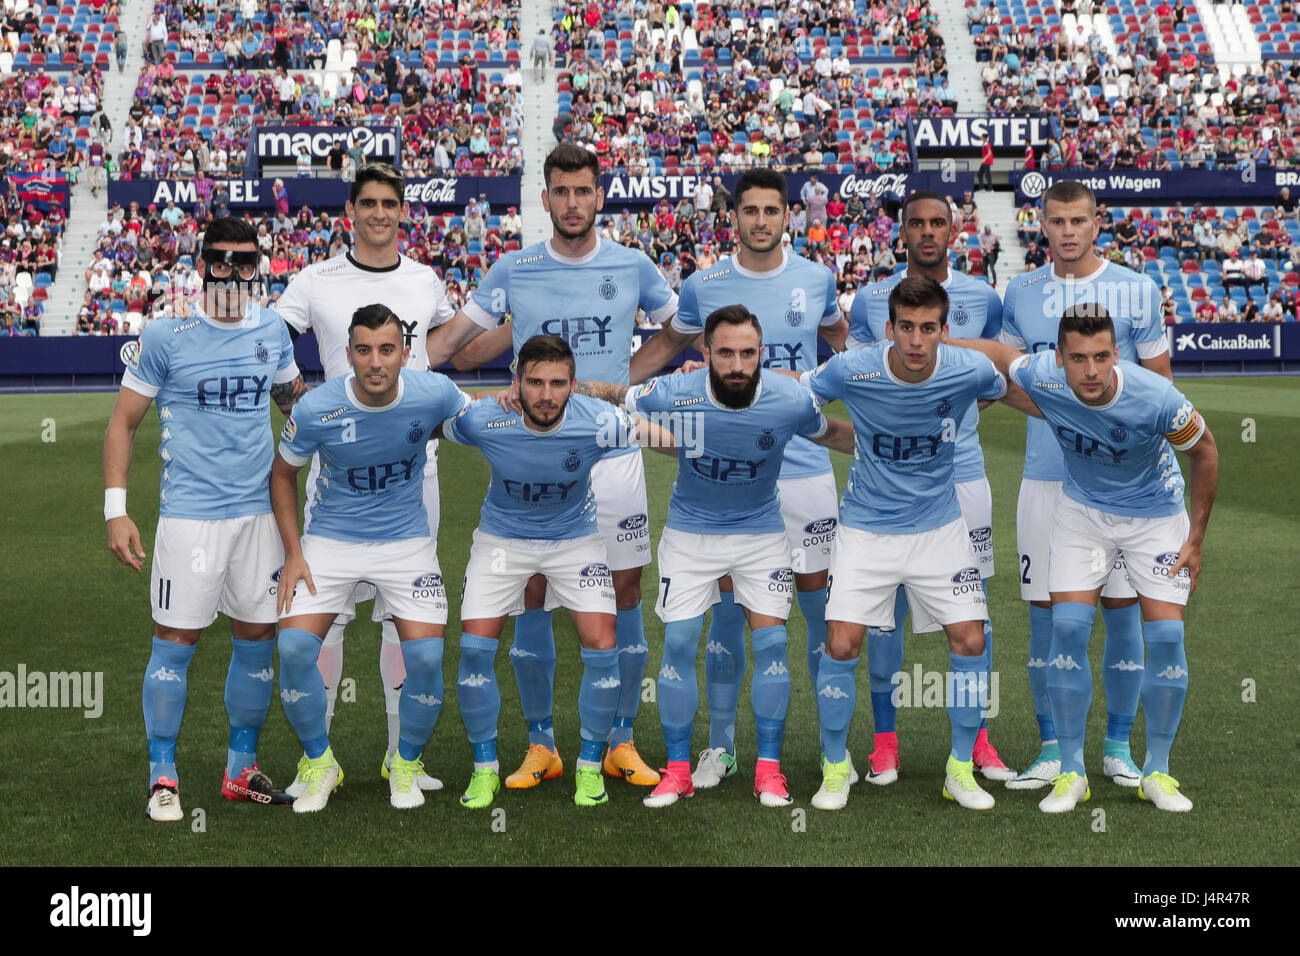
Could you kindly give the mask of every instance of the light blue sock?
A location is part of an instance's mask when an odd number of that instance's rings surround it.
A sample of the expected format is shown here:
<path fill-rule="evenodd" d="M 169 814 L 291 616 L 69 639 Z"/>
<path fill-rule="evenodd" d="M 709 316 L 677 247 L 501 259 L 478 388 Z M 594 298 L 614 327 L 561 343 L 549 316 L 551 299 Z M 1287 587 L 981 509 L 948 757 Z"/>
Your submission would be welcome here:
<path fill-rule="evenodd" d="M 847 759 L 847 738 L 856 702 L 856 670 L 860 657 L 842 661 L 836 660 L 827 653 L 821 662 L 816 695 L 822 748 L 827 760 L 832 763 L 839 763 Z"/>
<path fill-rule="evenodd" d="M 280 675 L 281 695 L 286 716 L 303 745 L 308 758 L 320 758 L 330 746 L 326 724 L 327 705 L 324 685 L 317 663 L 323 639 L 301 628 L 282 628 L 279 632 Z"/>
<path fill-rule="evenodd" d="M 522 712 L 529 725 L 529 744 L 539 744 L 555 751 L 555 743 L 552 726 L 553 690 L 556 657 L 552 625 L 552 612 L 536 609 L 525 611 L 515 619 L 513 644 L 509 653 L 519 693 Z"/>
<path fill-rule="evenodd" d="M 232 637 L 232 654 L 225 687 L 225 703 L 230 725 L 229 745 L 226 771 L 231 780 L 239 777 L 245 768 L 255 766 L 258 739 L 268 713 L 274 685 L 273 658 L 276 639 L 260 641 L 238 640 Z"/>
<path fill-rule="evenodd" d="M 175 749 L 187 697 L 187 671 L 196 650 L 196 645 L 186 645 L 161 639 L 154 635 L 152 642 L 152 650 L 143 684 L 142 699 L 150 765 L 150 789 L 163 777 L 176 782 Z"/>
<path fill-rule="evenodd" d="M 812 686 L 816 688 L 818 669 L 827 638 L 827 627 L 825 618 L 826 588 L 821 589 L 806 591 L 796 591 L 796 597 L 806 623 L 807 637 L 807 660 Z"/>
<path fill-rule="evenodd" d="M 1184 622 L 1175 620 L 1148 621 L 1143 628 L 1147 652 L 1147 664 L 1142 687 L 1142 705 L 1146 716 L 1147 752 L 1143 769 L 1143 776 L 1155 772 L 1168 773 L 1170 751 L 1178 729 L 1188 686 L 1188 670 L 1184 644 Z"/>
<path fill-rule="evenodd" d="M 699 701 L 695 663 L 703 622 L 703 615 L 690 619 L 666 623 L 663 661 L 658 678 L 658 699 L 668 761 L 689 761 L 694 720 Z"/>
<path fill-rule="evenodd" d="M 751 701 L 755 717 L 758 747 L 758 759 L 779 761 L 784 737 L 787 712 L 791 693 L 791 683 L 787 665 L 787 628 L 783 624 L 760 628 L 752 633 L 755 663 L 754 677 L 751 688 Z"/>
<path fill-rule="evenodd" d="M 617 649 L 599 650 L 583 648 L 580 653 L 584 664 L 584 669 L 578 703 L 582 741 L 579 760 L 594 763 L 600 760 L 618 706 L 620 693 L 619 658 Z"/>
<path fill-rule="evenodd" d="M 495 678 L 494 661 L 498 641 L 462 632 L 459 644 L 461 653 L 458 677 L 458 695 L 461 716 L 474 752 L 475 764 L 490 763 L 496 760 L 496 742 L 501 701 L 499 686 Z"/>
<path fill-rule="evenodd" d="M 1095 613 L 1095 606 L 1073 602 L 1053 605 L 1053 638 L 1048 665 L 1047 681 L 1053 721 L 1059 738 L 1063 773 L 1085 773 L 1083 751 L 1087 718 L 1092 696 L 1092 681 L 1088 650 L 1091 628 Z"/>
<path fill-rule="evenodd" d="M 706 648 L 706 692 L 710 714 L 709 745 L 711 749 L 720 747 L 731 754 L 735 753 L 734 735 L 740 689 L 746 669 L 746 651 L 744 634 L 745 620 L 743 607 L 734 603 L 733 592 L 722 591 L 720 603 L 712 606 L 712 618 Z"/>
<path fill-rule="evenodd" d="M 1039 607 L 1031 604 L 1029 608 L 1030 628 L 1028 672 L 1033 704 L 1040 731 L 1040 740 L 1045 743 L 1057 739 L 1047 688 L 1047 662 L 1050 655 L 1053 632 L 1052 609 Z"/>
<path fill-rule="evenodd" d="M 616 638 L 619 664 L 620 696 L 608 742 L 611 749 L 633 740 L 633 723 L 638 711 L 641 690 L 648 654 L 648 645 L 645 639 L 641 605 L 639 601 L 634 608 L 616 611 Z"/>
<path fill-rule="evenodd" d="M 1102 607 L 1102 614 L 1106 629 L 1102 672 L 1107 710 L 1107 739 L 1128 743 L 1139 704 L 1144 675 L 1143 666 L 1144 654 L 1140 608 L 1135 604 L 1127 607 L 1112 609 Z"/>
<path fill-rule="evenodd" d="M 893 630 L 868 628 L 867 650 L 872 710 L 876 734 L 893 733 L 896 729 L 896 709 L 892 700 L 894 675 L 902 670 L 904 653 L 904 623 L 910 608 L 904 588 L 898 587 L 895 601 L 895 622 Z"/>
<path fill-rule="evenodd" d="M 438 721 L 445 695 L 442 667 L 445 640 L 440 637 L 401 641 L 401 650 L 406 673 L 399 701 L 400 733 L 398 743 L 398 754 L 405 760 L 418 760 Z"/>
<path fill-rule="evenodd" d="M 950 652 L 950 669 L 952 677 L 945 689 L 951 688 L 951 698 L 946 702 L 951 729 L 951 756 L 959 761 L 966 762 L 971 760 L 975 740 L 980 728 L 981 711 L 987 703 L 988 686 L 987 679 L 990 663 L 988 647 L 981 654 L 974 656 L 964 656 Z"/>

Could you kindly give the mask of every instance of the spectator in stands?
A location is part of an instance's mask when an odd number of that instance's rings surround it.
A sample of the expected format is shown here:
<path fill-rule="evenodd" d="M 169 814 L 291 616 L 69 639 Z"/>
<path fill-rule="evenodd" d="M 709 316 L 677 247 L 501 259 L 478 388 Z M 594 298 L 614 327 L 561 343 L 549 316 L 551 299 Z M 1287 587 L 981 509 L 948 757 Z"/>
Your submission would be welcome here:
<path fill-rule="evenodd" d="M 1210 323 L 1217 322 L 1218 318 L 1218 310 L 1212 301 L 1207 297 L 1200 302 L 1195 311 L 1195 318 L 1197 322 L 1203 322 Z"/>
<path fill-rule="evenodd" d="M 1036 207 L 1026 202 L 1017 214 L 1017 235 L 1021 243 L 1026 246 L 1031 242 L 1037 242 L 1041 235 L 1041 224 Z"/>
<path fill-rule="evenodd" d="M 980 141 L 981 156 L 976 178 L 976 186 L 977 190 L 983 183 L 983 188 L 992 189 L 993 183 L 991 174 L 994 163 L 994 150 L 986 134 Z"/>
<path fill-rule="evenodd" d="M 1261 311 L 1260 320 L 1264 322 L 1282 322 L 1285 318 L 1285 312 L 1279 293 L 1275 292 L 1268 297 L 1268 299 Z"/>
<path fill-rule="evenodd" d="M 1031 271 L 1046 264 L 1047 258 L 1046 252 L 1038 247 L 1037 241 L 1030 241 L 1027 246 L 1027 250 L 1024 256 L 1024 262 L 1026 271 Z"/>
<path fill-rule="evenodd" d="M 164 48 L 168 38 L 168 31 L 164 14 L 156 11 L 149 24 L 147 38 L 149 53 L 151 62 L 156 64 L 162 62 Z"/>
<path fill-rule="evenodd" d="M 1291 195 L 1289 187 L 1283 186 L 1275 203 L 1275 212 L 1278 218 L 1287 219 L 1297 219 L 1297 209 L 1300 205 L 1295 197 Z"/>
<path fill-rule="evenodd" d="M 1242 268 L 1242 273 L 1244 280 L 1244 284 L 1248 289 L 1253 286 L 1263 284 L 1265 293 L 1269 292 L 1269 284 L 1266 265 L 1257 250 L 1251 252 L 1249 256 L 1244 262 Z"/>
<path fill-rule="evenodd" d="M 993 233 L 991 225 L 986 224 L 979 236 L 980 247 L 983 257 L 985 272 L 991 284 L 997 285 L 996 265 L 1000 252 L 1000 243 L 997 235 Z"/>
<path fill-rule="evenodd" d="M 1234 323 L 1240 321 L 1240 312 L 1234 299 L 1225 291 L 1223 304 L 1218 309 L 1218 313 L 1213 321 L 1224 323 Z"/>

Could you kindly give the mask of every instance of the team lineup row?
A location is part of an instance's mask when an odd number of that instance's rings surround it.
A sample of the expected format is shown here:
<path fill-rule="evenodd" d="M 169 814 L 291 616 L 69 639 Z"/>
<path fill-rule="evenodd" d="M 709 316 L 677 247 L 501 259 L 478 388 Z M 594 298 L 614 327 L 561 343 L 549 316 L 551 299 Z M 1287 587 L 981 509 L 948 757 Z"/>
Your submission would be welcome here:
<path fill-rule="evenodd" d="M 591 230 L 603 198 L 588 157 L 561 145 L 546 159 L 543 201 L 554 222 L 551 240 L 501 258 L 463 311 L 453 316 L 434 273 L 396 255 L 397 226 L 405 216 L 400 177 L 376 163 L 359 173 L 347 211 L 356 224 L 356 248 L 297 277 L 272 312 L 249 306 L 242 284 L 256 279 L 255 248 L 233 219 L 216 223 L 204 239 L 205 307 L 145 331 L 105 439 L 106 512 L 111 550 L 139 570 L 139 532 L 125 515 L 125 475 L 133 431 L 155 397 L 163 430 L 163 471 L 151 593 L 157 627 L 144 690 L 153 819 L 180 819 L 174 754 L 188 666 L 200 631 L 222 610 L 233 619 L 226 796 L 320 810 L 342 778 L 327 735 L 341 663 L 341 634 L 363 580 L 377 588 L 390 742 L 384 765 L 394 806 L 416 807 L 437 783 L 418 760 L 440 711 L 446 595 L 434 548 L 438 516 L 435 437 L 477 445 L 493 467 L 462 595 L 458 700 L 476 764 L 462 804 L 487 807 L 498 790 L 496 648 L 506 617 L 517 614 L 510 655 L 531 737 L 524 764 L 505 784 L 523 788 L 562 773 L 550 721 L 555 653 L 548 610 L 569 607 L 582 644 L 581 747 L 575 777 L 579 806 L 606 802 L 602 772 L 652 787 L 646 805 L 665 806 L 736 771 L 733 729 L 715 716 L 737 706 L 747 617 L 756 661 L 752 692 L 759 741 L 753 792 L 767 806 L 792 802 L 779 761 L 789 694 L 785 624 L 796 596 L 807 622 L 823 749 L 823 779 L 812 805 L 837 810 L 857 776 L 844 746 L 856 699 L 855 671 L 866 630 L 877 736 L 866 778 L 884 784 L 898 776 L 888 677 L 901 668 L 901 623 L 910 603 L 914 630 L 945 630 L 957 694 L 948 702 L 953 744 L 942 792 L 967 808 L 992 807 L 974 772 L 1020 787 L 1052 786 L 1042 810 L 1068 810 L 1087 795 L 1082 733 L 1092 689 L 1085 646 L 1098 596 L 1122 660 L 1129 714 L 1108 688 L 1105 772 L 1165 809 L 1190 809 L 1167 768 L 1187 680 L 1180 617 L 1195 580 L 1218 469 L 1212 437 L 1171 383 L 1150 280 L 1094 258 L 1095 207 L 1085 187 L 1063 182 L 1044 198 L 1057 264 L 1016 280 L 1003 304 L 987 285 L 947 272 L 948 204 L 940 195 L 914 192 L 901 209 L 909 270 L 858 292 L 848 324 L 838 313 L 830 270 L 784 253 L 779 240 L 788 214 L 783 177 L 761 169 L 744 175 L 734 191 L 739 253 L 687 281 L 679 302 L 645 258 L 600 241 Z M 981 578 L 992 575 L 991 508 L 978 442 L 976 402 L 999 399 L 1046 420 L 1032 419 L 1018 520 L 1023 596 L 1030 604 L 1030 677 L 1044 745 L 1037 761 L 1020 776 L 1001 764 L 982 724 L 992 637 Z M 658 697 L 669 766 L 657 775 L 638 757 L 631 731 L 648 651 L 641 622 L 640 576 L 651 546 L 638 441 L 680 458 L 659 556 L 657 612 L 666 627 Z M 277 616 L 284 708 L 305 749 L 290 796 L 278 793 L 256 766 L 256 736 L 269 707 Z M 429 366 L 477 364 L 514 346 L 518 375 L 499 401 L 472 402 Z M 710 744 L 692 775 L 688 757 L 698 696 L 694 662 L 709 607 Z M 315 330 L 328 382 L 306 394 L 292 359 L 291 332 Z M 1147 764 L 1138 771 L 1126 740 L 1140 692 L 1148 716 Z M 655 379 L 670 358 L 702 338 L 706 368 Z M 840 506 L 826 449 L 854 456 Z M 304 533 L 299 539 L 296 471 L 312 460 Z M 637 308 L 665 327 L 631 355 Z M 271 399 L 290 415 L 275 455 L 267 417 Z M 1193 457 L 1190 521 L 1174 447 Z M 196 545 L 222 557 L 201 573 L 186 571 Z M 837 350 L 872 342 L 814 366 L 819 333 Z M 820 404 L 842 398 L 852 425 L 824 418 Z"/>

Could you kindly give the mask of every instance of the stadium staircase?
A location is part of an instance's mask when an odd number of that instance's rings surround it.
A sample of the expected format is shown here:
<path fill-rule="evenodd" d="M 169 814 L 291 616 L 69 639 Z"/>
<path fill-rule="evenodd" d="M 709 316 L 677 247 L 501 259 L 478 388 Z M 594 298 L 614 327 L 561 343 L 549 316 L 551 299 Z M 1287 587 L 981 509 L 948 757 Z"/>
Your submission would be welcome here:
<path fill-rule="evenodd" d="M 1239 74 L 1245 66 L 1258 69 L 1262 62 L 1261 47 L 1254 24 L 1250 20 L 1246 7 L 1239 3 L 1233 4 L 1215 3 L 1210 0 L 1196 0 L 1196 10 L 1204 27 L 1217 65 L 1232 68 Z"/>
<path fill-rule="evenodd" d="M 92 258 L 99 223 L 104 220 L 107 208 L 106 190 L 97 198 L 91 195 L 88 177 L 83 173 L 76 187 L 71 190 L 71 207 L 64 234 L 59 273 L 51 288 L 41 331 L 42 335 L 75 335 L 76 318 L 87 288 L 84 272 Z M 126 125 L 135 87 L 143 62 L 142 43 L 153 8 L 152 0 L 131 0 L 123 4 L 118 27 L 129 39 L 126 69 L 119 73 L 115 62 L 104 71 L 103 108 L 113 125 L 113 137 L 108 152 L 116 156 L 124 146 Z"/>
<path fill-rule="evenodd" d="M 965 0 L 931 0 L 931 6 L 940 20 L 940 31 L 943 37 L 948 68 L 949 83 L 958 103 L 957 114 L 982 114 L 986 112 L 987 104 L 980 75 L 982 64 L 978 61 L 974 44 L 966 18 Z"/>
<path fill-rule="evenodd" d="M 976 201 L 979 214 L 980 230 L 987 224 L 992 226 L 994 234 L 999 238 L 1000 250 L 995 269 L 998 280 L 996 287 L 1000 293 L 1005 293 L 1008 280 L 1024 271 L 1024 256 L 1027 248 L 1020 243 L 1017 236 L 1016 219 L 1015 193 L 1001 190 L 995 191 L 984 190 L 980 192 Z"/>
<path fill-rule="evenodd" d="M 555 144 L 551 128 L 558 109 L 557 70 L 552 66 L 541 83 L 534 82 L 532 59 L 528 49 L 539 30 L 546 29 L 549 35 L 552 22 L 548 4 L 537 2 L 521 4 L 520 25 L 524 110 L 520 130 L 520 144 L 526 159 L 521 182 L 520 214 L 523 225 L 523 243 L 525 247 L 550 237 L 551 230 L 549 217 L 542 205 L 540 195 L 544 188 L 543 161 Z"/>

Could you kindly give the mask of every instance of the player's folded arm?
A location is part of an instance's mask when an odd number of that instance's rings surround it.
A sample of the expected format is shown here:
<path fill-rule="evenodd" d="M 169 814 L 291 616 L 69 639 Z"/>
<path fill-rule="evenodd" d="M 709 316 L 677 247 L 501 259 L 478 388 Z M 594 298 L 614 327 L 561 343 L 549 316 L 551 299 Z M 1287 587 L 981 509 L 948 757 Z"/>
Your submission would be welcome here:
<path fill-rule="evenodd" d="M 452 356 L 479 335 L 496 327 L 497 319 L 468 300 L 461 311 L 451 320 L 430 330 L 426 339 L 426 349 L 429 367 L 436 370 L 451 360 Z"/>
<path fill-rule="evenodd" d="M 855 431 L 851 422 L 829 417 L 825 417 L 827 427 L 818 437 L 808 436 L 816 443 L 836 451 L 850 455 L 854 454 Z"/>
<path fill-rule="evenodd" d="M 660 331 L 646 339 L 630 360 L 630 382 L 635 385 L 659 374 L 670 361 L 686 348 L 692 345 L 694 339 L 700 335 L 699 329 L 680 327 L 675 320 L 671 323 L 664 326 Z"/>
<path fill-rule="evenodd" d="M 496 328 L 475 337 L 466 345 L 458 350 L 451 358 L 451 364 L 458 371 L 471 371 L 495 359 L 509 350 L 512 345 L 512 332 L 509 324 L 502 324 Z"/>

